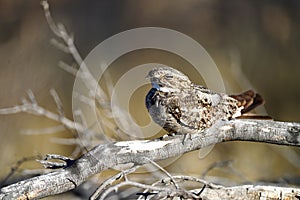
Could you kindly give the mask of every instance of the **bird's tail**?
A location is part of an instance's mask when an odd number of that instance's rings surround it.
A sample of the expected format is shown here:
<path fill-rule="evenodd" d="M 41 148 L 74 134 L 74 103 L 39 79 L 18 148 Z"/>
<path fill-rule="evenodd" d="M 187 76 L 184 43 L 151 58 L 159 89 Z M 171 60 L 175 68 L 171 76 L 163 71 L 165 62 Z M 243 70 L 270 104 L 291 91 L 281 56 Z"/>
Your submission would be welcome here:
<path fill-rule="evenodd" d="M 265 101 L 264 100 L 261 96 L 260 94 L 256 93 L 252 90 L 249 90 L 245 92 L 237 95 L 231 95 L 229 96 L 235 99 L 239 102 L 239 107 L 243 106 L 244 107 L 241 111 L 242 114 L 246 113 L 252 110 L 258 106 L 264 104 Z"/>

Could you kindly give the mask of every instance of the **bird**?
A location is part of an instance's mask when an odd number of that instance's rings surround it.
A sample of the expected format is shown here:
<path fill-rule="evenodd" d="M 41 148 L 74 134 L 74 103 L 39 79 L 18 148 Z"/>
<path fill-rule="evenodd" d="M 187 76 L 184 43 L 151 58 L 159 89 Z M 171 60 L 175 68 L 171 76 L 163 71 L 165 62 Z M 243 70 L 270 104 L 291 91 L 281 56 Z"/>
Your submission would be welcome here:
<path fill-rule="evenodd" d="M 192 83 L 186 75 L 172 67 L 157 67 L 150 70 L 146 78 L 150 80 L 152 87 L 146 96 L 145 101 L 146 106 L 149 113 L 154 122 L 165 129 L 168 133 L 185 134 L 198 133 L 210 127 L 219 120 L 230 120 L 236 118 L 238 118 L 264 103 L 264 99 L 257 93 L 252 90 L 247 91 L 237 95 L 230 95 L 223 93 L 217 93 L 203 86 Z"/>

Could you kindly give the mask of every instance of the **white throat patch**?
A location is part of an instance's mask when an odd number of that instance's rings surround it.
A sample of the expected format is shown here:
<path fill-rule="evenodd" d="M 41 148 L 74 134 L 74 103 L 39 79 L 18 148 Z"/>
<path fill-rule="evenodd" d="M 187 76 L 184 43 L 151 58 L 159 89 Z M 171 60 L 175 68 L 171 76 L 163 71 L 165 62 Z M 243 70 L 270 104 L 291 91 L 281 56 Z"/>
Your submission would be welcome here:
<path fill-rule="evenodd" d="M 152 83 L 152 87 L 158 90 L 158 91 L 165 92 L 174 92 L 177 90 L 175 89 L 164 87 L 159 86 L 157 83 Z"/>

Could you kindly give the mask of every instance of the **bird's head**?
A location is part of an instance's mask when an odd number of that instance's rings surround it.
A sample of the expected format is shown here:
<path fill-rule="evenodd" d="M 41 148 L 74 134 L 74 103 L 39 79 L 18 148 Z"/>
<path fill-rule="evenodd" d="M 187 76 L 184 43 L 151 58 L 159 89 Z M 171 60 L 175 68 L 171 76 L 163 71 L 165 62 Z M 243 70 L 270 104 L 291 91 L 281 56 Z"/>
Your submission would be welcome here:
<path fill-rule="evenodd" d="M 157 89 L 158 91 L 165 92 L 178 92 L 180 87 L 181 88 L 186 88 L 190 86 L 191 82 L 187 76 L 177 70 L 174 69 L 170 67 L 158 67 L 151 70 L 146 77 L 150 79 L 153 88 Z"/>

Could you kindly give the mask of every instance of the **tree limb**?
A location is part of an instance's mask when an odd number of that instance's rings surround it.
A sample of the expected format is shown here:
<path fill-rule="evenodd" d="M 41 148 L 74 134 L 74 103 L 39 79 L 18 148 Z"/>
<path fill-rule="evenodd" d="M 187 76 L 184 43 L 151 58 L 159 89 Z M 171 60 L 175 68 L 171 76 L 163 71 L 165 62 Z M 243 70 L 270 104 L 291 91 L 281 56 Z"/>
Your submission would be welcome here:
<path fill-rule="evenodd" d="M 283 199 L 287 200 L 298 199 L 300 198 L 300 189 L 288 187 L 273 186 L 253 185 L 240 185 L 242 186 L 226 187 L 221 188 L 217 189 L 211 188 L 206 188 L 201 194 L 201 198 L 204 199 L 212 199 L 219 200 L 217 199 L 227 200 L 231 200 L 254 199 Z"/>
<path fill-rule="evenodd" d="M 300 123 L 283 122 L 268 120 L 235 119 L 228 121 L 219 121 L 210 128 L 198 134 L 193 134 L 188 137 L 181 135 L 170 136 L 162 139 L 150 140 L 125 141 L 99 145 L 95 147 L 87 153 L 78 158 L 73 164 L 61 170 L 29 179 L 21 181 L 1 189 L 0 199 L 27 199 L 40 198 L 51 195 L 58 194 L 73 189 L 85 181 L 89 177 L 107 169 L 121 167 L 127 169 L 138 165 L 142 165 L 150 162 L 149 160 L 157 161 L 181 155 L 181 154 L 199 149 L 217 143 L 229 141 L 251 141 L 269 143 L 283 145 L 300 146 Z"/>

